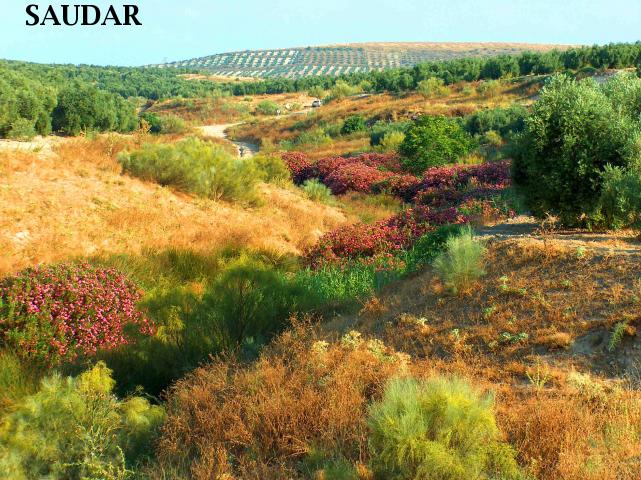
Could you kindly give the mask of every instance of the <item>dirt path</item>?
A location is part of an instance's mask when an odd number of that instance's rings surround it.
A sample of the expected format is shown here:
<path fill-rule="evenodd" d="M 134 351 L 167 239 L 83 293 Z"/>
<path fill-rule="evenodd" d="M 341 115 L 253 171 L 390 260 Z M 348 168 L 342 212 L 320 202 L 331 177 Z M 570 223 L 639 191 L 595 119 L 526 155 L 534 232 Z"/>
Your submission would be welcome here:
<path fill-rule="evenodd" d="M 490 240 L 521 239 L 535 242 L 550 243 L 572 249 L 577 249 L 581 247 L 596 253 L 605 254 L 641 255 L 641 241 L 636 233 L 632 231 L 608 232 L 594 232 L 575 230 L 545 230 L 538 219 L 527 216 L 519 216 L 497 225 L 480 227 L 475 230 L 478 237 Z"/>
<path fill-rule="evenodd" d="M 238 155 L 243 157 L 250 157 L 259 152 L 259 146 L 256 144 L 248 142 L 235 141 L 229 140 L 228 136 L 226 132 L 229 128 L 241 124 L 239 123 L 233 123 L 229 124 L 224 124 L 210 125 L 197 127 L 204 135 L 216 138 L 219 138 L 227 140 L 234 144 L 238 152 Z M 241 155 L 241 148 L 244 154 Z"/>
<path fill-rule="evenodd" d="M 48 156 L 53 154 L 53 151 L 52 147 L 67 140 L 65 137 L 49 136 L 46 137 L 38 136 L 29 141 L 23 141 L 0 139 L 0 151 L 27 152 L 32 152 L 44 156 Z"/>

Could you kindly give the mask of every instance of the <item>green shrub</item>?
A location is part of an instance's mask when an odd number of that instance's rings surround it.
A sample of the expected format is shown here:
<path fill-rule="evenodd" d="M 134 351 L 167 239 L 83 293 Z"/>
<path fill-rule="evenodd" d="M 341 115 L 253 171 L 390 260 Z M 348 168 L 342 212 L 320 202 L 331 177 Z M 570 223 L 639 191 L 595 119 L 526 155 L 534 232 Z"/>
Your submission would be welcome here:
<path fill-rule="evenodd" d="M 38 377 L 37 373 L 32 367 L 28 366 L 16 355 L 10 352 L 0 350 L 0 418 L 9 410 L 10 410 L 23 398 L 33 393 L 37 390 L 38 382 Z"/>
<path fill-rule="evenodd" d="M 375 146 L 379 145 L 382 141 L 385 136 L 393 132 L 399 132 L 404 133 L 411 124 L 412 123 L 407 121 L 401 122 L 390 122 L 378 121 L 372 126 L 370 136 L 370 145 Z"/>
<path fill-rule="evenodd" d="M 175 115 L 168 115 L 160 117 L 160 133 L 167 134 L 182 134 L 187 132 L 189 128 L 185 120 Z"/>
<path fill-rule="evenodd" d="M 316 128 L 309 131 L 304 132 L 297 138 L 295 143 L 299 145 L 315 146 L 319 146 L 327 144 L 331 142 L 331 137 L 321 128 Z"/>
<path fill-rule="evenodd" d="M 269 155 L 260 153 L 244 161 L 250 161 L 255 165 L 257 173 L 260 179 L 266 182 L 282 185 L 289 184 L 291 183 L 291 172 L 285 163 L 279 155 Z"/>
<path fill-rule="evenodd" d="M 278 104 L 270 100 L 263 100 L 257 104 L 256 109 L 257 112 L 263 115 L 276 115 L 280 108 Z"/>
<path fill-rule="evenodd" d="M 638 119 L 632 119 L 626 112 L 630 109 L 612 103 L 620 95 L 612 93 L 613 99 L 607 97 L 610 90 L 618 92 L 622 87 L 600 87 L 590 79 L 578 82 L 565 76 L 561 75 L 552 78 L 542 91 L 540 99 L 534 106 L 531 115 L 527 118 L 524 132 L 520 136 L 514 153 L 513 176 L 514 181 L 524 195 L 527 205 L 534 214 L 541 216 L 550 213 L 560 216 L 563 222 L 570 225 L 592 223 L 599 215 L 599 204 L 604 171 L 607 164 L 625 169 L 639 159 Z M 627 82 L 641 82 L 628 76 Z"/>
<path fill-rule="evenodd" d="M 500 108 L 480 110 L 463 118 L 462 123 L 464 129 L 472 135 L 483 135 L 490 131 L 496 131 L 502 136 L 506 136 L 511 133 L 523 131 L 525 119 L 528 113 L 527 108 L 521 105 L 515 104 L 505 108 Z"/>
<path fill-rule="evenodd" d="M 17 118 L 12 124 L 10 129 L 7 134 L 7 138 L 13 139 L 21 141 L 28 141 L 33 139 L 37 135 L 36 131 L 35 126 L 33 121 L 25 118 Z"/>
<path fill-rule="evenodd" d="M 462 380 L 439 378 L 421 380 L 409 379 L 393 379 L 386 388 L 382 400 L 372 405 L 369 411 L 368 419 L 372 465 L 379 478 L 406 480 L 458 480 L 469 479 L 504 480 L 521 478 L 512 448 L 501 441 L 493 410 L 491 396 L 482 396 Z"/>
<path fill-rule="evenodd" d="M 141 120 L 147 123 L 149 127 L 149 132 L 155 134 L 161 133 L 162 129 L 162 121 L 160 117 L 156 114 L 151 112 L 146 112 L 141 115 Z"/>
<path fill-rule="evenodd" d="M 607 164 L 601 176 L 602 182 L 602 188 L 600 198 L 600 214 L 602 215 L 604 224 L 612 228 L 616 229 L 628 226 L 632 226 L 639 227 L 641 216 L 641 175 L 635 169 L 626 171 L 619 167 L 613 167 Z"/>
<path fill-rule="evenodd" d="M 326 90 L 320 86 L 314 86 L 309 90 L 308 94 L 309 96 L 314 98 L 321 99 L 325 98 L 326 94 Z"/>
<path fill-rule="evenodd" d="M 61 89 L 58 94 L 58 102 L 52 114 L 53 130 L 76 136 L 82 131 L 113 131 L 128 132 L 133 130 L 138 124 L 138 118 L 133 104 L 124 99 L 119 95 L 113 94 L 99 89 L 93 85 L 80 82 L 75 82 Z"/>
<path fill-rule="evenodd" d="M 287 325 L 291 312 L 305 311 L 314 306 L 308 297 L 307 292 L 283 266 L 256 252 L 220 252 L 217 257 L 189 255 L 185 252 L 177 252 L 185 263 L 184 267 L 171 267 L 168 272 L 164 264 L 176 255 L 155 257 L 147 259 L 144 276 L 157 275 L 156 287 L 149 290 L 140 305 L 158 327 L 155 336 L 140 339 L 116 351 L 102 354 L 102 357 L 113 370 L 121 392 L 131 392 L 141 385 L 148 394 L 157 396 L 171 384 L 212 356 L 238 350 L 250 357 L 256 353 L 256 349 Z"/>
<path fill-rule="evenodd" d="M 447 239 L 444 251 L 440 253 L 434 261 L 434 267 L 447 287 L 456 293 L 470 286 L 470 284 L 485 274 L 483 267 L 483 259 L 486 249 L 482 242 L 474 238 L 471 228 L 467 227 L 457 236 L 452 236 Z"/>
<path fill-rule="evenodd" d="M 476 89 L 477 93 L 483 97 L 488 98 L 493 98 L 497 96 L 500 92 L 501 82 L 498 80 L 487 80 L 489 81 L 484 81 L 479 84 Z"/>
<path fill-rule="evenodd" d="M 259 176 L 254 163 L 235 158 L 220 146 L 196 139 L 190 138 L 173 145 L 163 144 L 147 144 L 140 150 L 121 155 L 119 159 L 125 171 L 131 175 L 156 182 L 164 186 L 169 186 L 204 197 L 249 203 L 257 201 L 256 186 Z"/>
<path fill-rule="evenodd" d="M 334 202 L 334 198 L 330 189 L 318 180 L 316 179 L 312 179 L 304 182 L 301 188 L 306 196 L 311 200 L 320 202 L 330 204 Z"/>
<path fill-rule="evenodd" d="M 389 153 L 397 152 L 405 139 L 405 133 L 398 131 L 393 131 L 385 134 L 381 140 L 379 145 L 377 149 L 382 152 Z"/>
<path fill-rule="evenodd" d="M 434 258 L 442 251 L 451 237 L 456 237 L 462 233 L 463 227 L 455 224 L 448 224 L 439 227 L 435 230 L 424 235 L 417 240 L 412 248 L 408 253 L 408 263 L 412 264 L 412 269 L 431 263 Z"/>
<path fill-rule="evenodd" d="M 343 80 L 338 80 L 335 84 L 330 90 L 329 99 L 334 100 L 339 100 L 356 94 L 360 92 L 360 87 L 356 86 L 352 86 Z"/>
<path fill-rule="evenodd" d="M 403 157 L 402 164 L 405 169 L 417 175 L 421 174 L 428 168 L 456 162 L 460 158 L 471 151 L 473 144 L 471 137 L 463 131 L 457 122 L 442 116 L 422 116 L 406 130 L 405 137 L 398 150 Z"/>
<path fill-rule="evenodd" d="M 144 398 L 134 397 L 120 401 L 112 394 L 114 383 L 110 372 L 102 362 L 76 378 L 62 378 L 58 373 L 44 379 L 38 392 L 24 399 L 13 412 L 6 416 L 0 428 L 0 452 L 6 461 L 0 461 L 0 476 L 17 480 L 36 478 L 75 480 L 87 479 L 116 480 L 129 478 L 132 473 L 130 467 L 150 453 L 151 442 L 164 418 L 164 410 L 160 407 L 150 405 Z"/>
<path fill-rule="evenodd" d="M 360 115 L 352 115 L 345 120 L 341 130 L 341 135 L 348 135 L 357 132 L 365 131 L 367 128 L 364 118 Z"/>
<path fill-rule="evenodd" d="M 447 93 L 447 89 L 442 79 L 436 77 L 432 77 L 427 79 L 420 81 L 417 86 L 417 90 L 419 94 L 426 98 L 432 98 L 436 97 L 441 96 Z"/>

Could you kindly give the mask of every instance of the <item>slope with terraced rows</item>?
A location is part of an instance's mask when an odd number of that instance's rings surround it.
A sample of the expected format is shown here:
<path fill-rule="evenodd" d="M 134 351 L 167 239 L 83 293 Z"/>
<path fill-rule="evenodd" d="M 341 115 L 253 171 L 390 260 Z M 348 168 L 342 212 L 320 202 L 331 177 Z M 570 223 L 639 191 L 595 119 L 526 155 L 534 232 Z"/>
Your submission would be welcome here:
<path fill-rule="evenodd" d="M 566 46 L 514 43 L 420 43 L 371 43 L 336 45 L 267 50 L 244 51 L 224 53 L 188 60 L 156 65 L 160 67 L 193 68 L 205 70 L 215 75 L 229 77 L 286 77 L 291 78 L 321 75 L 337 75 L 410 66 L 424 62 L 466 57 L 508 54 L 517 54 L 526 50 L 543 51 Z"/>

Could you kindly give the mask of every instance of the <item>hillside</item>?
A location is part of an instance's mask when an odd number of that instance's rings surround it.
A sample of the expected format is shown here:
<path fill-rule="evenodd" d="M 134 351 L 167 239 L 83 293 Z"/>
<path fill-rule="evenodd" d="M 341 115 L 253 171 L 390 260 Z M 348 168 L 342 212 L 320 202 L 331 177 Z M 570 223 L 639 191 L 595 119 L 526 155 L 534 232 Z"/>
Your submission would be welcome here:
<path fill-rule="evenodd" d="M 188 68 L 198 68 L 208 71 L 217 76 L 228 77 L 254 77 L 258 78 L 277 77 L 295 78 L 308 76 L 339 75 L 412 66 L 423 62 L 461 58 L 499 55 L 504 54 L 517 54 L 524 51 L 547 51 L 557 48 L 563 49 L 567 46 L 536 44 L 514 43 L 437 43 L 433 42 L 393 43 L 374 43 L 344 44 L 268 50 L 251 50 L 223 53 L 187 60 L 155 65 L 159 67 Z"/>
<path fill-rule="evenodd" d="M 146 249 L 187 248 L 203 252 L 225 245 L 242 244 L 282 253 L 298 253 L 306 246 L 314 242 L 323 231 L 335 227 L 345 221 L 343 214 L 333 208 L 314 204 L 292 191 L 269 185 L 261 186 L 265 205 L 252 209 L 246 209 L 234 204 L 198 198 L 122 175 L 120 166 L 114 158 L 124 148 L 135 148 L 134 138 L 124 136 L 110 136 L 94 140 L 39 141 L 33 151 L 19 151 L 8 142 L 0 143 L 0 225 L 2 232 L 0 236 L 0 275 L 43 262 L 57 262 L 68 258 L 129 252 L 140 252 Z"/>

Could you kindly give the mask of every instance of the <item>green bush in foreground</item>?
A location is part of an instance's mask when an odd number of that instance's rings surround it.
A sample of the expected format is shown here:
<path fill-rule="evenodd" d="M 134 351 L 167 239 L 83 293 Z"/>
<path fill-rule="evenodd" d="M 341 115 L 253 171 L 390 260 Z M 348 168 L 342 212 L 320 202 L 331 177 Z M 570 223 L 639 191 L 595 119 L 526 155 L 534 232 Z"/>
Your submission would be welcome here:
<path fill-rule="evenodd" d="M 486 249 L 481 241 L 474 239 L 472 230 L 468 227 L 457 236 L 450 236 L 445 243 L 445 248 L 434 261 L 434 266 L 446 286 L 455 293 L 468 288 L 470 284 L 485 274 L 483 267 L 483 259 Z"/>
<path fill-rule="evenodd" d="M 639 107 L 629 100 L 641 97 L 641 80 L 628 75 L 618 76 L 601 86 L 592 80 L 576 81 L 565 76 L 554 77 L 542 90 L 541 97 L 526 120 L 525 129 L 519 137 L 515 151 L 513 167 L 513 179 L 533 213 L 540 216 L 550 213 L 560 216 L 563 222 L 569 225 L 598 224 L 602 219 L 599 209 L 604 170 L 607 164 L 625 170 L 634 167 L 641 157 L 641 143 L 639 139 Z"/>
<path fill-rule="evenodd" d="M 402 480 L 466 480 L 471 479 L 504 480 L 521 478 L 513 449 L 501 441 L 493 410 L 492 398 L 480 394 L 462 380 L 439 378 L 421 380 L 409 379 L 393 379 L 386 388 L 382 400 L 370 407 L 368 418 L 370 433 L 369 441 L 374 471 L 380 478 Z"/>
<path fill-rule="evenodd" d="M 257 201 L 256 185 L 260 176 L 254 163 L 235 158 L 220 146 L 196 139 L 190 138 L 172 145 L 166 144 L 147 144 L 140 150 L 121 155 L 119 159 L 125 172 L 145 180 L 154 181 L 164 186 L 172 186 L 180 190 L 217 200 L 221 199 L 249 203 Z"/>
<path fill-rule="evenodd" d="M 160 407 L 150 405 L 144 398 L 134 397 L 120 402 L 112 393 L 114 383 L 109 369 L 102 362 L 76 378 L 64 378 L 57 374 L 43 379 L 39 392 L 24 398 L 13 412 L 5 417 L 0 427 L 0 477 L 15 480 L 42 478 L 57 480 L 81 480 L 88 479 L 117 480 L 126 479 L 131 476 L 130 466 L 148 454 L 151 441 L 164 418 L 164 410 Z"/>

